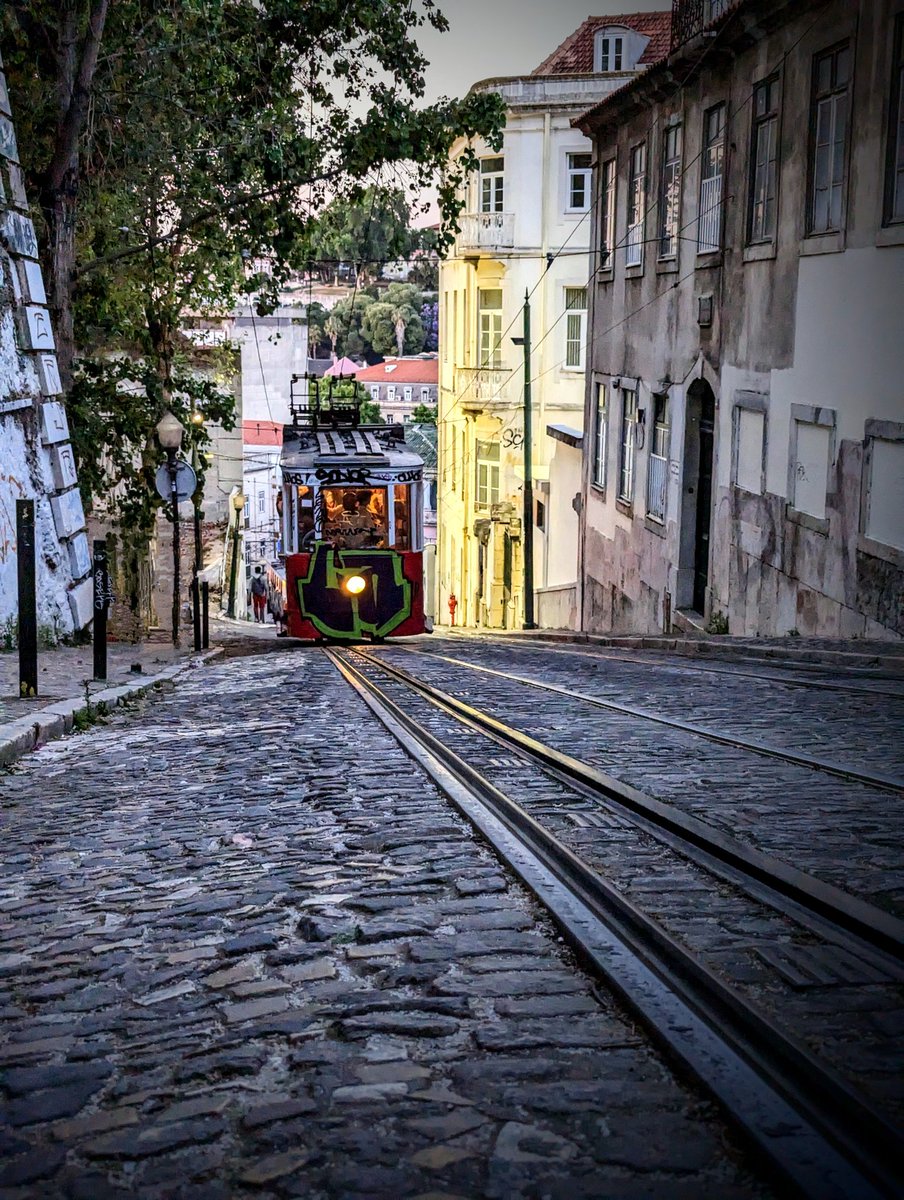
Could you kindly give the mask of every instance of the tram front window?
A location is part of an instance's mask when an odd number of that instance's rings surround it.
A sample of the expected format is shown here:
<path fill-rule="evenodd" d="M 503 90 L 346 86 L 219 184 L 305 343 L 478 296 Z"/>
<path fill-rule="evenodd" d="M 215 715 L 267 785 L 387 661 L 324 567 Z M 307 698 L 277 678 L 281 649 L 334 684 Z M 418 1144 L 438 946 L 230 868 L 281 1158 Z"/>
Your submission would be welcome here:
<path fill-rule="evenodd" d="M 323 538 L 339 549 L 356 549 L 385 548 L 388 544 L 387 493 L 385 488 L 327 488 L 322 491 L 324 507 Z"/>
<path fill-rule="evenodd" d="M 411 490 L 406 484 L 394 484 L 394 509 L 395 537 L 394 548 L 401 551 L 407 551 L 411 549 L 411 537 L 410 500 Z"/>

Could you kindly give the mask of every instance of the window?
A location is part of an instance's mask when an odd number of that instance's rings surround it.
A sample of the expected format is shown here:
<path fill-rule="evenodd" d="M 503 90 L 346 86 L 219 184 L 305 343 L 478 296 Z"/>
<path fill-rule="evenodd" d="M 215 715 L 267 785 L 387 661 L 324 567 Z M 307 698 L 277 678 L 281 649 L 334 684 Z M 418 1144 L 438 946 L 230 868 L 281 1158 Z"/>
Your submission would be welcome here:
<path fill-rule="evenodd" d="M 890 114 L 888 137 L 888 154 L 886 178 L 885 224 L 904 221 L 904 15 L 899 15 L 896 20 L 892 72 Z"/>
<path fill-rule="evenodd" d="M 410 386 L 405 386 L 403 389 L 403 397 L 405 402 L 411 402 L 413 398 L 413 388 Z"/>
<path fill-rule="evenodd" d="M 722 191 L 726 126 L 725 121 L 726 113 L 725 104 L 721 103 L 704 113 L 704 130 L 699 205 L 697 253 L 707 253 L 719 251 L 721 244 Z"/>
<path fill-rule="evenodd" d="M 597 487 L 604 488 L 606 483 L 607 435 L 608 410 L 606 385 L 599 383 L 596 387 L 596 405 L 595 428 L 593 474 L 593 482 Z"/>
<path fill-rule="evenodd" d="M 656 394 L 654 398 L 654 412 L 653 435 L 649 459 L 647 489 L 647 515 L 657 521 L 664 522 L 666 508 L 670 427 L 669 423 L 668 398 L 665 394 Z"/>
<path fill-rule="evenodd" d="M 370 391 L 372 400 L 376 403 L 379 402 L 380 396 L 380 391 L 379 384 L 371 387 Z"/>
<path fill-rule="evenodd" d="M 566 337 L 565 365 L 566 369 L 584 370 L 584 354 L 586 335 L 587 288 L 583 287 L 565 287 Z"/>
<path fill-rule="evenodd" d="M 478 325 L 479 363 L 481 367 L 499 368 L 502 364 L 501 340 L 502 336 L 502 289 L 480 289 L 478 295 Z"/>
<path fill-rule="evenodd" d="M 266 511 L 266 497 L 264 492 L 259 492 L 257 498 L 257 509 L 259 514 L 264 514 Z"/>
<path fill-rule="evenodd" d="M 598 40 L 598 72 L 620 71 L 623 69 L 624 49 L 624 36 L 606 33 Z"/>
<path fill-rule="evenodd" d="M 791 504 L 794 509 L 818 518 L 824 518 L 832 430 L 831 426 L 795 420 L 793 424 L 793 467 Z"/>
<path fill-rule="evenodd" d="M 868 472 L 868 488 L 864 526 L 865 536 L 882 544 L 904 550 L 904 524 L 901 520 L 901 513 L 904 506 L 904 440 L 892 440 L 880 438 L 870 438 L 867 443 L 867 450 L 865 462 Z"/>
<path fill-rule="evenodd" d="M 442 315 L 442 343 L 443 361 L 447 363 L 449 356 L 449 295 L 448 290 L 443 292 Z"/>
<path fill-rule="evenodd" d="M 674 125 L 664 130 L 663 136 L 661 177 L 659 207 L 660 218 L 659 241 L 659 257 L 664 258 L 673 258 L 677 256 L 681 174 L 682 134 L 681 125 Z"/>
<path fill-rule="evenodd" d="M 535 525 L 538 530 L 545 530 L 546 526 L 546 509 L 545 505 L 542 501 L 538 500 L 536 502 L 536 508 Z"/>
<path fill-rule="evenodd" d="M 420 402 L 423 404 L 429 404 L 430 394 L 429 387 L 422 386 L 420 389 Z"/>
<path fill-rule="evenodd" d="M 753 121 L 751 142 L 748 229 L 748 241 L 752 243 L 774 240 L 776 230 L 778 105 L 778 76 L 775 75 L 755 86 L 753 96 Z"/>
<path fill-rule="evenodd" d="M 843 225 L 846 182 L 846 158 L 851 54 L 849 44 L 844 44 L 814 58 L 811 121 L 810 204 L 808 233 L 815 234 L 840 231 Z"/>
<path fill-rule="evenodd" d="M 480 167 L 480 211 L 484 213 L 502 212 L 504 203 L 504 156 L 500 156 L 481 160 Z"/>
<path fill-rule="evenodd" d="M 616 160 L 613 158 L 603 163 L 600 171 L 601 191 L 600 266 L 602 270 L 611 270 L 613 266 L 613 255 L 615 236 L 615 200 Z"/>
<path fill-rule="evenodd" d="M 621 392 L 623 405 L 619 465 L 619 499 L 630 504 L 633 500 L 636 450 L 637 400 L 637 390 L 625 389 Z"/>
<path fill-rule="evenodd" d="M 641 266 L 643 261 L 643 238 L 644 220 L 646 148 L 645 143 L 640 143 L 631 150 L 630 160 L 628 220 L 626 266 Z"/>
<path fill-rule="evenodd" d="M 570 212 L 586 212 L 590 203 L 591 169 L 592 156 L 588 153 L 569 153 L 567 157 L 567 196 L 566 209 Z"/>
<path fill-rule="evenodd" d="M 393 384 L 386 387 L 386 394 L 387 402 L 394 402 L 396 398 L 396 388 Z"/>
<path fill-rule="evenodd" d="M 499 462 L 500 454 L 499 443 L 478 441 L 476 445 L 477 458 L 476 489 L 475 506 L 480 509 L 486 509 L 499 502 Z"/>

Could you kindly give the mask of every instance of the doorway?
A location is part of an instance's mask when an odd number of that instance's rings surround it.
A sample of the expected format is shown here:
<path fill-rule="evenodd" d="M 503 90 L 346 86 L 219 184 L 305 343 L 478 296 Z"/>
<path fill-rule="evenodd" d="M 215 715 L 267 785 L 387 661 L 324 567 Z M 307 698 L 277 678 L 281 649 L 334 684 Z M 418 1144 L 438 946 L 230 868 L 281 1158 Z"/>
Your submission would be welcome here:
<path fill-rule="evenodd" d="M 710 575 L 710 541 L 712 514 L 712 488 L 715 428 L 715 399 L 712 389 L 706 380 L 698 379 L 691 384 L 687 392 L 683 471 L 683 487 L 677 597 L 678 606 L 704 615 Z"/>

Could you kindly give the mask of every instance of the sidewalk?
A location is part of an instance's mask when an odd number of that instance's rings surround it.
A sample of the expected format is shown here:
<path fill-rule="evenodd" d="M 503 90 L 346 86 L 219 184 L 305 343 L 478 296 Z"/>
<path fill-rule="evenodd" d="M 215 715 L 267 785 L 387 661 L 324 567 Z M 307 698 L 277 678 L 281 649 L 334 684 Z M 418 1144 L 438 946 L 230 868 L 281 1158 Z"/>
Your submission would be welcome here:
<path fill-rule="evenodd" d="M 93 646 L 59 647 L 38 654 L 38 698 L 22 699 L 18 696 L 18 653 L 14 652 L 0 654 L 0 765 L 8 764 L 38 745 L 70 731 L 80 718 L 90 717 L 89 708 L 107 710 L 171 681 L 185 670 L 201 666 L 205 661 L 222 653 L 218 646 L 195 655 L 189 637 L 187 646 L 175 648 L 170 641 L 148 641 L 137 644 L 109 643 L 107 681 L 93 681 Z"/>

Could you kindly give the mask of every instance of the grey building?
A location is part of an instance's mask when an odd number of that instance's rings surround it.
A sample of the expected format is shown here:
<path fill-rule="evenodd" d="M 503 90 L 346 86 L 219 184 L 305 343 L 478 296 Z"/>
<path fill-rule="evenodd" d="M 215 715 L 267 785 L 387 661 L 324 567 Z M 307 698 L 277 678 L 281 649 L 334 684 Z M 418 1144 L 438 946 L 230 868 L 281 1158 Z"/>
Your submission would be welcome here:
<path fill-rule="evenodd" d="M 897 637 L 904 635 L 904 368 L 900 322 L 904 304 L 904 0 L 742 0 L 734 5 L 675 0 L 671 54 L 576 120 L 594 144 L 595 209 L 581 516 L 581 623 L 585 629 L 645 631 L 708 627 L 738 634 Z"/>

